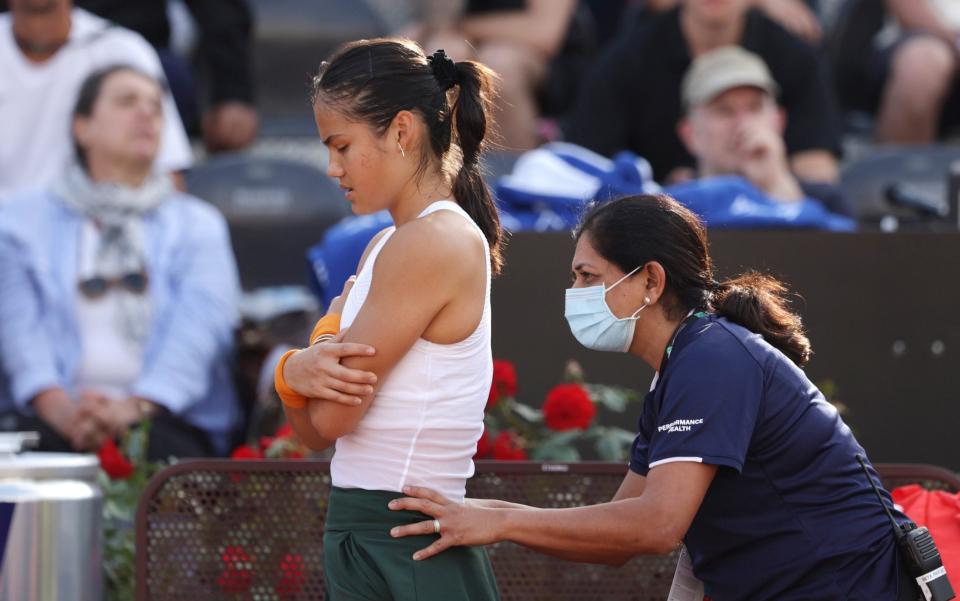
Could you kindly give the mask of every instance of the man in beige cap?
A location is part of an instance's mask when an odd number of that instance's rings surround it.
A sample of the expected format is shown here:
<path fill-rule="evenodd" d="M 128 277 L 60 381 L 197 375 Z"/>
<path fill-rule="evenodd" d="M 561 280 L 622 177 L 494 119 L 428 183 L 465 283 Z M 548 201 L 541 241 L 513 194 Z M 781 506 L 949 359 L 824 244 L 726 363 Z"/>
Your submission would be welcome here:
<path fill-rule="evenodd" d="M 786 124 L 786 114 L 777 104 L 778 87 L 764 61 L 758 56 L 738 46 L 725 46 L 702 55 L 691 64 L 683 79 L 681 93 L 685 114 L 678 125 L 678 136 L 696 160 L 696 176 L 702 178 L 723 175 L 740 175 L 769 198 L 784 203 L 798 202 L 806 198 L 818 199 L 832 212 L 850 214 L 839 190 L 832 186 L 805 184 L 792 173 L 783 137 Z"/>
<path fill-rule="evenodd" d="M 790 33 L 760 11 L 753 9 L 756 0 L 683 0 L 671 10 L 626 24 L 624 30 L 602 53 L 584 76 L 574 112 L 565 126 L 567 140 L 609 157 L 626 148 L 650 161 L 656 180 L 664 184 L 676 181 L 674 170 L 693 167 L 696 162 L 676 134 L 676 124 L 681 117 L 681 81 L 693 60 L 715 49 L 736 44 L 763 58 L 779 88 L 779 101 L 790 118 L 784 135 L 793 172 L 814 181 L 831 182 L 838 180 L 836 155 L 840 152 L 838 119 L 823 58 L 813 47 Z"/>

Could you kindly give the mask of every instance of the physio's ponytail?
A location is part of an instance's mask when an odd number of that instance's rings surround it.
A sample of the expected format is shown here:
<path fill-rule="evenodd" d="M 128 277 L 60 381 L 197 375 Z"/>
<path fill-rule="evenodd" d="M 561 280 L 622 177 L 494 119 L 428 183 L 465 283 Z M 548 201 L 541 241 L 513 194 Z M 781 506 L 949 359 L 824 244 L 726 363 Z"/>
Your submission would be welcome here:
<path fill-rule="evenodd" d="M 775 278 L 755 272 L 749 272 L 720 283 L 712 294 L 710 303 L 716 313 L 762 336 L 767 342 L 781 351 L 797 365 L 802 367 L 807 363 L 812 353 L 811 345 L 802 327 L 801 318 L 790 310 L 786 296 L 788 292 L 786 286 Z"/>

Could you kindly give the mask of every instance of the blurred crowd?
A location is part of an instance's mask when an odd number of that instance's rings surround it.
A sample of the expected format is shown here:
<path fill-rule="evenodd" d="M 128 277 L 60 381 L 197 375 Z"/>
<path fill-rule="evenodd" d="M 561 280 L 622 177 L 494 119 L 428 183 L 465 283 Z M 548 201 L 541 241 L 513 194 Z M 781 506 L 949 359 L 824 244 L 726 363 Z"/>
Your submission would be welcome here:
<path fill-rule="evenodd" d="M 151 457 L 224 455 L 241 436 L 246 417 L 238 402 L 232 369 L 241 287 L 226 220 L 210 203 L 191 194 L 183 178 L 201 157 L 252 148 L 267 116 L 257 109 L 254 61 L 255 7 L 242 0 L 0 0 L 0 334 L 0 429 L 38 429 L 46 449 L 93 451 L 147 417 L 152 419 Z M 429 51 L 442 48 L 456 60 L 480 60 L 500 74 L 496 149 L 511 155 L 530 152 L 503 195 L 555 194 L 537 178 L 564 181 L 564 170 L 584 172 L 609 187 L 660 186 L 705 217 L 710 226 L 856 228 L 856 211 L 838 183 L 846 138 L 859 135 L 870 145 L 929 144 L 949 140 L 960 120 L 957 69 L 960 59 L 960 2 L 945 0 L 366 0 L 380 33 L 414 38 Z M 381 215 L 333 227 L 311 258 L 321 275 L 318 292 L 325 299 L 351 271 L 367 239 L 385 224 Z M 559 215 L 545 227 L 543 203 L 530 210 L 520 203 L 503 207 L 515 229 L 564 229 L 576 218 Z M 192 45 L 177 42 L 184 22 L 195 32 Z M 301 9 L 323 11 L 325 0 L 303 0 Z"/>

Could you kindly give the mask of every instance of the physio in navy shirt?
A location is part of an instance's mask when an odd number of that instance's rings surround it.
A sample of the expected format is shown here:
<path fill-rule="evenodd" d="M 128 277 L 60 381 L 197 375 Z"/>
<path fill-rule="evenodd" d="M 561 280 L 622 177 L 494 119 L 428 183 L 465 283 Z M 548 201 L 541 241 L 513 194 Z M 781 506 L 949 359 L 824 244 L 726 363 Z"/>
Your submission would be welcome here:
<path fill-rule="evenodd" d="M 890 525 L 855 457 L 864 452 L 835 409 L 792 361 L 756 334 L 715 314 L 695 313 L 685 321 L 645 403 L 629 469 L 645 477 L 656 466 L 678 461 L 699 462 L 720 466 L 684 539 L 697 576 L 707 583 L 706 593 L 714 599 L 889 599 L 897 555 Z"/>
<path fill-rule="evenodd" d="M 587 213 L 579 226 L 572 268 L 575 283 L 566 292 L 565 316 L 576 340 L 592 350 L 631 353 L 658 371 L 647 397 L 627 474 L 610 503 L 575 508 L 541 509 L 494 500 L 452 503 L 427 488 L 405 487 L 408 497 L 391 503 L 391 508 L 421 511 L 433 519 L 396 528 L 394 536 L 441 534 L 414 558 L 424 559 L 452 546 L 486 544 L 506 540 L 570 560 L 621 565 L 638 554 L 668 554 L 685 543 L 691 569 L 712 601 L 829 601 L 917 599 L 917 585 L 903 576 L 892 527 L 869 483 L 881 486 L 875 471 L 867 462 L 869 477 L 860 469 L 857 456 L 866 454 L 837 413 L 800 369 L 812 355 L 808 339 L 784 298 L 786 287 L 770 277 L 750 273 L 722 283 L 715 282 L 705 229 L 694 213 L 667 195 L 636 195 L 601 204 Z M 892 506 L 888 493 L 881 492 L 884 506 Z"/>

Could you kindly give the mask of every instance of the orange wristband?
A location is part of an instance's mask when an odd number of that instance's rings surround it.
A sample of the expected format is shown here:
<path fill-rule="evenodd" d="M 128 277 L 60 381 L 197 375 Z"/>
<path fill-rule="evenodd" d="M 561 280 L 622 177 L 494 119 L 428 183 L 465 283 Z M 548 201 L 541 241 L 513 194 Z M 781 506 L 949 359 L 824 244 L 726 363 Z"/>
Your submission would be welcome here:
<path fill-rule="evenodd" d="M 283 376 L 283 370 L 287 359 L 300 349 L 291 349 L 282 355 L 275 370 L 275 388 L 279 397 L 284 405 L 291 408 L 300 409 L 304 408 L 306 405 L 307 398 L 290 388 L 286 383 Z"/>
<path fill-rule="evenodd" d="M 318 337 L 325 335 L 334 335 L 340 332 L 340 315 L 335 313 L 331 313 L 322 317 L 315 326 L 310 336 L 309 340 L 311 345 L 316 344 Z"/>

